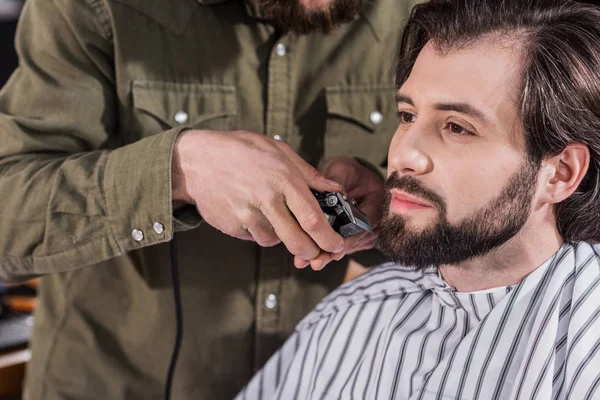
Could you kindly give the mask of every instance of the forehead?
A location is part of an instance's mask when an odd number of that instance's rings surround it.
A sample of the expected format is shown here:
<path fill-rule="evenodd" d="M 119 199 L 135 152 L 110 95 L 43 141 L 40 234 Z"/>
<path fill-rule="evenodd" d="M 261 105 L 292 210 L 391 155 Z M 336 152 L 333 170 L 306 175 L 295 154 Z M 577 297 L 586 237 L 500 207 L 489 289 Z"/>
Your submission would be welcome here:
<path fill-rule="evenodd" d="M 515 114 L 518 101 L 522 67 L 521 47 L 514 41 L 484 40 L 446 52 L 441 52 L 430 43 L 426 44 L 417 59 L 409 77 L 400 89 L 400 92 L 409 96 L 417 103 L 426 104 L 444 102 L 458 102 L 470 104 L 485 112 L 492 121 L 506 117 L 505 113 Z"/>

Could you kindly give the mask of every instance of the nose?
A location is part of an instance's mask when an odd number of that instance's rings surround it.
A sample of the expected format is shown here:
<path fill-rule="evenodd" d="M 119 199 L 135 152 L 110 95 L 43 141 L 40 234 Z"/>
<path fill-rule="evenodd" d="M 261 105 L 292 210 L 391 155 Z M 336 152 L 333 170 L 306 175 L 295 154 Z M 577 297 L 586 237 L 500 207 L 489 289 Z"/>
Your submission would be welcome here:
<path fill-rule="evenodd" d="M 401 175 L 406 175 L 419 176 L 433 171 L 433 162 L 427 150 L 428 148 L 427 143 L 428 139 L 422 128 L 415 123 L 408 126 L 400 124 L 391 142 L 388 154 L 388 177 L 392 172 L 396 171 Z"/>

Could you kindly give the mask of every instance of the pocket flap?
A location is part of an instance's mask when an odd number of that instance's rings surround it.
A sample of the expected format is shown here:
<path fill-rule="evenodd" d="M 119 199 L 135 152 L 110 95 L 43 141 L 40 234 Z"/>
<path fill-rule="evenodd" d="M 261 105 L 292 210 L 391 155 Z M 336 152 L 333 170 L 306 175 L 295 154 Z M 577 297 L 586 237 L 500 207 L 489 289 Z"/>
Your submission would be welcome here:
<path fill-rule="evenodd" d="M 226 116 L 236 115 L 237 111 L 235 86 L 192 83 L 180 83 L 153 81 L 135 81 L 132 86 L 133 102 L 134 107 L 155 117 L 171 127 L 179 124 L 175 119 L 175 115 L 182 111 L 188 115 L 185 125 L 193 125 L 211 119 Z"/>
<path fill-rule="evenodd" d="M 375 131 L 376 127 L 382 123 L 388 117 L 387 113 L 395 113 L 395 85 L 392 84 L 388 85 L 360 85 L 328 87 L 326 91 L 327 110 L 329 115 L 349 120 L 359 124 L 371 132 Z"/>

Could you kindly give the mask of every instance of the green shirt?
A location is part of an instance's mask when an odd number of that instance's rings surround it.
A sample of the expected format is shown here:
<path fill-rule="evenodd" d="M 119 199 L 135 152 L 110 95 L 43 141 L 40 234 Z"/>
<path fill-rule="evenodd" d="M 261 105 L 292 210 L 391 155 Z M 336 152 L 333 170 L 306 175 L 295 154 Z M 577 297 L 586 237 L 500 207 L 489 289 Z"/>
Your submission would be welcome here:
<path fill-rule="evenodd" d="M 174 380 L 173 399 L 230 399 L 281 344 L 299 321 L 319 300 L 342 281 L 346 260 L 329 266 L 322 272 L 294 269 L 293 258 L 282 245 L 267 249 L 226 236 L 201 221 L 199 214 L 188 208 L 172 212 L 170 169 L 173 141 L 182 129 L 248 130 L 282 138 L 313 165 L 329 156 L 344 154 L 359 157 L 383 168 L 388 146 L 396 127 L 394 92 L 394 58 L 411 1 L 391 0 L 365 1 L 364 11 L 353 23 L 345 24 L 330 34 L 282 35 L 244 1 L 232 0 L 205 6 L 194 0 L 27 0 L 15 39 L 21 64 L 0 93 L 0 281 L 44 275 L 31 346 L 33 357 L 27 372 L 26 399 L 161 399 L 174 342 L 175 324 L 169 243 L 176 231 L 184 320 L 183 343 Z M 223 162 L 236 164 L 224 154 Z"/>

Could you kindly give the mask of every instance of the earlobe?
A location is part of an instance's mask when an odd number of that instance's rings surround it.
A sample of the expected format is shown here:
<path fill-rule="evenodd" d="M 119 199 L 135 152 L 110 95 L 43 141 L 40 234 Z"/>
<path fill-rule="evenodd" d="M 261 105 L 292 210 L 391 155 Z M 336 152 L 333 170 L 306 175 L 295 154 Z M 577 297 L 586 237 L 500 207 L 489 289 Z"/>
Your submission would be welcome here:
<path fill-rule="evenodd" d="M 549 201 L 553 203 L 560 203 L 570 196 L 577 188 L 587 173 L 590 161 L 590 155 L 588 147 L 582 144 L 576 143 L 568 146 L 558 155 L 547 160 L 547 165 L 553 167 L 553 173 L 548 182 L 548 189 Z"/>

